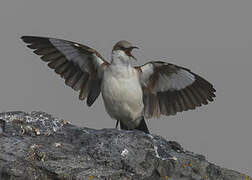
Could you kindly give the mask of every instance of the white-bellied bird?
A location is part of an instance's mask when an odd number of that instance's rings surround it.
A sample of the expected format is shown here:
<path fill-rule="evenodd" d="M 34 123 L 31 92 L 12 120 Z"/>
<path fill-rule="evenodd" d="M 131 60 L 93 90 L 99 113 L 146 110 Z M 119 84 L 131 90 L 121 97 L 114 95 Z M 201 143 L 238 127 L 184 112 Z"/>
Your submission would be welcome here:
<path fill-rule="evenodd" d="M 195 109 L 203 104 L 208 104 L 209 101 L 213 101 L 215 90 L 212 84 L 198 75 L 183 67 L 160 61 L 152 61 L 140 66 L 133 66 L 129 63 L 131 59 L 137 60 L 132 54 L 132 50 L 138 48 L 127 41 L 123 40 L 115 44 L 112 50 L 111 61 L 107 61 L 95 50 L 85 45 L 69 41 L 53 38 L 28 36 L 24 36 L 20 38 L 26 43 L 29 48 L 34 49 L 34 53 L 41 56 L 42 60 L 48 63 L 49 67 L 55 70 L 55 72 L 65 79 L 65 84 L 69 86 L 76 91 L 80 91 L 79 96 L 80 100 L 86 100 L 88 106 L 91 106 L 101 93 L 103 98 L 106 110 L 110 117 L 117 120 L 117 126 L 119 121 L 121 129 L 130 130 L 137 129 L 149 133 L 145 118 L 160 117 L 160 115 L 174 115 L 179 112 Z"/>

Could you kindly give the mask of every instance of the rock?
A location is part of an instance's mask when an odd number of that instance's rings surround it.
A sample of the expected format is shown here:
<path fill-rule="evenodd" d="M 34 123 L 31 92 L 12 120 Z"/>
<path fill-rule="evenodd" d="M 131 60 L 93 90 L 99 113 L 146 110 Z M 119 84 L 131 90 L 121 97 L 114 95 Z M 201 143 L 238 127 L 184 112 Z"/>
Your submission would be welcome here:
<path fill-rule="evenodd" d="M 4 120 L 0 119 L 0 134 L 2 134 L 4 132 L 5 128 L 5 124 L 6 122 Z"/>
<path fill-rule="evenodd" d="M 238 172 L 221 168 L 207 161 L 204 156 L 200 155 L 184 150 L 180 144 L 174 141 L 168 141 L 159 136 L 147 134 L 139 131 L 126 131 L 114 129 L 107 129 L 97 130 L 84 127 L 78 127 L 73 125 L 66 121 L 55 118 L 50 115 L 43 112 L 35 112 L 27 113 L 19 111 L 15 112 L 0 113 L 0 180 L 89 180 L 160 180 L 168 179 L 171 180 L 236 180 L 250 178 Z"/>

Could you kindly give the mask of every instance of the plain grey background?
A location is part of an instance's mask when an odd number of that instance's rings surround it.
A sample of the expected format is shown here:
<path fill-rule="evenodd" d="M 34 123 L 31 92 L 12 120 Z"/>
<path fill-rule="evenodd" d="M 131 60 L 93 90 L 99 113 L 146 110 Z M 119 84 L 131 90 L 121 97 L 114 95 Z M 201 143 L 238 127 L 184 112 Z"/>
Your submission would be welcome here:
<path fill-rule="evenodd" d="M 64 81 L 51 70 L 20 41 L 20 35 L 31 35 L 50 36 L 79 42 L 90 46 L 98 50 L 105 57 L 109 59 L 112 47 L 118 40 L 125 39 L 140 47 L 139 51 L 134 51 L 134 55 L 139 59 L 138 64 L 142 64 L 149 60 L 162 60 L 184 66 L 201 75 L 215 85 L 217 97 L 213 103 L 198 109 L 159 119 L 151 119 L 147 122 L 152 133 L 160 135 L 169 140 L 176 140 L 188 150 L 205 155 L 209 161 L 224 167 L 240 171 L 252 176 L 252 121 L 251 116 L 252 98 L 251 94 L 252 88 L 251 82 L 252 74 L 251 70 L 252 64 L 252 0 L 213 0 L 209 1 L 203 0 L 126 0 L 122 1 L 116 0 L 91 1 L 77 0 L 2 0 L 0 4 L 0 80 L 1 87 L 0 96 L 0 111 L 10 111 L 19 110 L 28 111 L 39 110 L 51 113 L 55 116 L 71 121 L 75 124 L 92 128 L 114 128 L 115 122 L 106 114 L 101 98 L 89 109 L 84 102 L 78 101 L 78 93 L 64 85 Z"/>

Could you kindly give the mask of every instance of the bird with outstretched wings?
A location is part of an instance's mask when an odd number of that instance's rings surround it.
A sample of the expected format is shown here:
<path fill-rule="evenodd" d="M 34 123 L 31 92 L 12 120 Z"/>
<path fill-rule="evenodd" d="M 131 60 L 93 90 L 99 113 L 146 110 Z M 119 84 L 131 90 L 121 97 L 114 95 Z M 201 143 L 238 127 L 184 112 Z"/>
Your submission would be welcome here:
<path fill-rule="evenodd" d="M 127 41 L 123 40 L 115 44 L 112 51 L 112 57 L 111 62 L 106 61 L 97 51 L 87 46 L 77 43 L 69 41 L 53 38 L 29 36 L 24 36 L 20 38 L 29 45 L 26 46 L 33 49 L 35 54 L 39 55 L 44 62 L 65 80 L 65 84 L 69 86 L 76 91 L 79 91 L 79 99 L 83 100 L 87 99 L 87 105 L 91 106 L 101 93 L 103 98 L 106 110 L 110 116 L 120 122 L 121 129 L 131 130 L 136 129 L 149 133 L 145 120 L 145 118 L 160 117 L 160 115 L 174 115 L 178 112 L 190 110 L 212 101 L 215 96 L 215 90 L 212 84 L 203 78 L 187 69 L 170 63 L 159 61 L 152 61 L 140 66 L 135 67 L 130 65 L 130 60 L 136 59 L 132 54 L 132 50 L 137 48 Z"/>

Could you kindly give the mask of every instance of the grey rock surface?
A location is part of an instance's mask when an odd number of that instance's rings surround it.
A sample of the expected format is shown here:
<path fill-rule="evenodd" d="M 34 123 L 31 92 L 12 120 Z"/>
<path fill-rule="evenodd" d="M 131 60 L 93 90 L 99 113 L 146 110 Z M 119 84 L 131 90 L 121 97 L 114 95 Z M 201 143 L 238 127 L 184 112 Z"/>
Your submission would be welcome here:
<path fill-rule="evenodd" d="M 84 127 L 79 127 L 72 125 L 67 121 L 55 118 L 50 115 L 43 112 L 35 112 L 27 113 L 18 111 L 14 112 L 0 113 L 0 180 L 94 180 L 98 179 L 105 180 L 178 180 L 246 180 L 251 178 L 245 175 L 235 171 L 221 168 L 207 161 L 204 156 L 200 155 L 184 150 L 179 143 L 172 141 L 168 141 L 157 135 L 149 135 L 139 131 L 125 131 L 114 129 L 107 129 L 97 130 Z"/>

